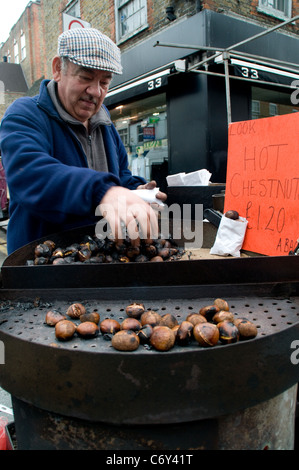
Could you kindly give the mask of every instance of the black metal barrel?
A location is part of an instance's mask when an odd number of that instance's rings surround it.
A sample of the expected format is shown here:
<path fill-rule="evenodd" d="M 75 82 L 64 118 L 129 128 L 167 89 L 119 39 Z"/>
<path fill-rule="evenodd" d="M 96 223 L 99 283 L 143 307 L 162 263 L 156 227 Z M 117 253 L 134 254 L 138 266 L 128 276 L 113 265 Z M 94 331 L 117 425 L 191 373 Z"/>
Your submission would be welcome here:
<path fill-rule="evenodd" d="M 97 266 L 7 266 L 3 272 L 4 287 L 0 293 L 0 340 L 5 346 L 5 364 L 1 366 L 0 385 L 12 395 L 18 445 L 20 449 L 184 450 L 189 449 L 293 449 L 296 394 L 299 373 L 294 347 L 299 337 L 299 288 L 296 257 L 257 257 L 226 260 L 180 261 L 152 264 L 148 272 L 143 264 L 128 263 L 123 265 Z M 70 341 L 62 343 L 55 339 L 54 330 L 45 324 L 45 314 L 49 308 L 64 311 L 70 303 L 81 301 L 87 309 L 99 311 L 102 320 L 108 316 L 121 321 L 125 316 L 125 307 L 132 301 L 142 301 L 146 308 L 163 313 L 172 313 L 180 322 L 191 312 L 198 312 L 201 307 L 212 303 L 216 297 L 226 298 L 234 315 L 247 318 L 256 324 L 259 333 L 256 338 L 231 344 L 218 344 L 212 348 L 204 348 L 194 341 L 186 346 L 175 345 L 170 351 L 162 352 L 142 346 L 132 352 L 117 352 L 103 335 L 87 340 L 76 337 Z M 24 280 L 25 287 L 13 287 L 14 281 L 25 269 L 32 282 Z M 65 267 L 76 285 L 71 288 L 60 269 Z M 78 278 L 77 269 L 82 267 L 86 275 L 80 288 L 76 283 Z M 47 271 L 46 284 L 41 287 L 38 274 Z"/>

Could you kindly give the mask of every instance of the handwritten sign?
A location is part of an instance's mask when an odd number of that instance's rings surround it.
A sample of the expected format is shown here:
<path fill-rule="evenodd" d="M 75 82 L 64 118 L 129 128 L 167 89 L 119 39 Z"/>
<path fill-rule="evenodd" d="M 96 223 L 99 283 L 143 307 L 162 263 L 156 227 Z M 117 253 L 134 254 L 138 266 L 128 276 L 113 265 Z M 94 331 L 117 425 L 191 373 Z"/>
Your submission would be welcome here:
<path fill-rule="evenodd" d="M 248 225 L 242 249 L 266 255 L 275 256 L 287 255 L 296 247 L 299 233 L 299 113 L 280 116 L 232 123 L 229 127 L 227 175 L 224 212 L 230 209 L 238 211 L 240 215 L 248 220 Z"/>

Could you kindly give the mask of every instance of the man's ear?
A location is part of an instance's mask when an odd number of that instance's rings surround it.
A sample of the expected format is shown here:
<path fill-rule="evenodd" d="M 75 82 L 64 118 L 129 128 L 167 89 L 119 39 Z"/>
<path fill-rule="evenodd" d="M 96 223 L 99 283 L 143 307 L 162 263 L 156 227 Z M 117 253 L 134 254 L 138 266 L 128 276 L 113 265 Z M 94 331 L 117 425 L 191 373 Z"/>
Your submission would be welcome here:
<path fill-rule="evenodd" d="M 61 77 L 62 71 L 62 62 L 60 57 L 59 56 L 55 56 L 52 61 L 52 69 L 53 79 L 57 82 L 59 82 Z"/>

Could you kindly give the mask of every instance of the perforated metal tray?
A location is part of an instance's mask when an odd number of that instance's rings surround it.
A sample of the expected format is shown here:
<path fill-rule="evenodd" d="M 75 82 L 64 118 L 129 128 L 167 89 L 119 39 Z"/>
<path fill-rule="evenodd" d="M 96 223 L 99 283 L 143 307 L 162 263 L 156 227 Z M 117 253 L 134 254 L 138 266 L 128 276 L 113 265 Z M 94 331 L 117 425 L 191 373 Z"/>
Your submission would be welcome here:
<path fill-rule="evenodd" d="M 200 307 L 211 304 L 215 296 L 215 289 L 209 289 L 210 296 L 199 295 L 203 290 L 198 287 L 175 286 L 152 289 L 110 289 L 101 291 L 84 289 L 61 290 L 7 291 L 2 298 L 0 313 L 0 339 L 5 345 L 5 365 L 1 366 L 0 385 L 14 396 L 41 409 L 67 416 L 114 424 L 148 424 L 185 422 L 218 416 L 249 407 L 278 395 L 298 382 L 299 369 L 291 360 L 293 342 L 299 339 L 299 296 L 272 295 L 271 288 L 244 286 L 237 296 L 236 287 L 226 286 L 226 298 L 234 315 L 244 316 L 253 321 L 258 329 L 258 336 L 253 339 L 226 345 L 219 344 L 211 348 L 204 348 L 194 341 L 187 346 L 176 346 L 168 352 L 161 352 L 141 346 L 134 352 L 117 352 L 103 336 L 87 340 L 76 337 L 65 343 L 59 343 L 55 338 L 54 329 L 44 324 L 47 310 L 52 307 L 64 311 L 73 301 L 80 301 L 90 310 L 96 309 L 102 318 L 111 317 L 121 321 L 125 316 L 125 306 L 132 301 L 142 301 L 147 309 L 152 309 L 161 313 L 173 313 L 180 322 L 191 312 L 197 312 Z"/>

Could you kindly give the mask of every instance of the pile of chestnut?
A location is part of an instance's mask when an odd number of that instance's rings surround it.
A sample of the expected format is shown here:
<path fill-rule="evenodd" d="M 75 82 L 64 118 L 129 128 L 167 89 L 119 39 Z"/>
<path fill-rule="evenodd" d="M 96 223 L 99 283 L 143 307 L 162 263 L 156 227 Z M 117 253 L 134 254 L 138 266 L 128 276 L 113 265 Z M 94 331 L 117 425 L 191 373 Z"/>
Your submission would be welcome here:
<path fill-rule="evenodd" d="M 169 313 L 162 315 L 153 310 L 146 310 L 142 303 L 132 303 L 125 308 L 127 317 L 121 322 L 111 318 L 106 318 L 100 322 L 100 314 L 96 311 L 88 313 L 82 303 L 74 303 L 69 306 L 65 315 L 53 310 L 47 312 L 45 321 L 47 325 L 55 326 L 55 337 L 61 341 L 67 341 L 76 335 L 82 338 L 93 338 L 100 334 L 111 340 L 112 347 L 120 351 L 134 351 L 141 345 L 161 351 L 168 351 L 176 345 L 186 346 L 194 339 L 201 347 L 210 347 L 220 344 L 227 344 L 234 343 L 240 340 L 246 340 L 254 338 L 257 334 L 257 327 L 248 319 L 237 316 L 230 311 L 227 301 L 217 298 L 212 304 L 201 308 L 198 313 L 190 313 L 180 324 L 175 316 Z M 79 320 L 80 324 L 76 325 L 73 320 Z"/>
<path fill-rule="evenodd" d="M 26 265 L 49 265 L 84 263 L 94 264 L 103 263 L 108 263 L 145 262 L 149 261 L 156 262 L 180 259 L 185 250 L 176 245 L 171 239 L 159 238 L 147 244 L 145 240 L 141 240 L 140 246 L 133 246 L 128 238 L 122 243 L 118 244 L 113 240 L 109 238 L 101 239 L 96 236 L 86 235 L 81 242 L 72 244 L 64 248 L 56 246 L 52 240 L 48 240 L 36 246 L 34 252 L 34 259 L 27 260 Z"/>

